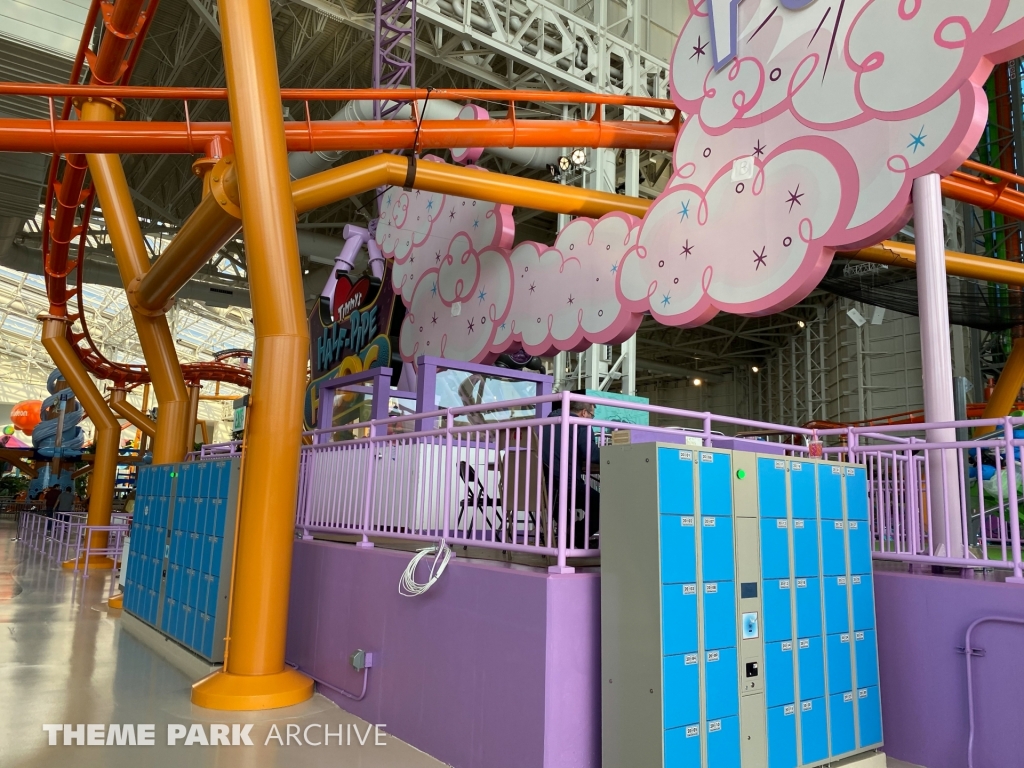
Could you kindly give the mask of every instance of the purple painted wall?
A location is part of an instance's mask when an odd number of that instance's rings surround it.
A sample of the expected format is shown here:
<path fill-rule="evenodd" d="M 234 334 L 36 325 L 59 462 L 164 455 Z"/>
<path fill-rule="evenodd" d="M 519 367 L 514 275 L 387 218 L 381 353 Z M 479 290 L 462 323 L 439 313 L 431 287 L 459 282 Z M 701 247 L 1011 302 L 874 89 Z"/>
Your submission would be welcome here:
<path fill-rule="evenodd" d="M 287 660 L 333 685 L 358 694 L 362 678 L 347 661 L 357 647 L 377 654 L 364 701 L 355 702 L 322 687 L 321 691 L 348 711 L 370 722 L 386 723 L 388 732 L 456 768 L 597 768 L 600 764 L 600 717 L 599 576 L 595 574 L 554 575 L 454 559 L 437 585 L 424 595 L 411 599 L 398 595 L 399 578 L 411 557 L 408 553 L 315 541 L 295 541 L 288 634 Z"/>
<path fill-rule="evenodd" d="M 964 646 L 966 629 L 976 619 L 993 615 L 1024 618 L 1024 586 L 939 577 L 875 571 L 875 587 L 885 751 L 888 755 L 928 768 L 963 768 L 967 765 L 968 711 L 965 656 L 956 649 Z M 972 646 L 985 649 L 985 655 L 972 660 L 975 713 L 974 768 L 1007 768 L 1024 764 L 1024 627 L 984 623 L 972 634 Z"/>

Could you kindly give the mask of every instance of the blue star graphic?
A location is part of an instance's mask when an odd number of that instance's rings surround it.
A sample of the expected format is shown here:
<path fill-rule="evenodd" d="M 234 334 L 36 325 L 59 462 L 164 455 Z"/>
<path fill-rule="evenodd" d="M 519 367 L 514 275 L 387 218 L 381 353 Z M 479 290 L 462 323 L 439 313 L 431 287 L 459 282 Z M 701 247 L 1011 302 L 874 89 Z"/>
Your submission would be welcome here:
<path fill-rule="evenodd" d="M 613 273 L 617 273 L 618 265 L 617 263 L 614 263 L 611 268 L 611 272 Z"/>
<path fill-rule="evenodd" d="M 486 292 L 484 290 L 480 290 L 478 297 L 479 301 L 482 302 L 484 301 L 486 296 Z"/>
<path fill-rule="evenodd" d="M 665 293 L 661 300 L 662 306 L 664 307 L 670 304 L 671 300 L 670 293 Z"/>
<path fill-rule="evenodd" d="M 680 212 L 679 210 L 680 219 L 681 223 L 684 219 L 689 219 L 689 211 L 690 201 L 688 200 L 683 203 Z"/>
<path fill-rule="evenodd" d="M 435 282 L 432 286 L 431 292 L 433 297 L 437 295 L 437 283 Z"/>
<path fill-rule="evenodd" d="M 391 197 L 390 192 L 386 199 L 386 206 L 390 206 L 391 204 Z"/>
<path fill-rule="evenodd" d="M 431 211 L 433 207 L 434 203 L 432 196 L 428 201 L 426 207 L 426 211 Z"/>
<path fill-rule="evenodd" d="M 475 219 L 473 223 L 473 227 L 474 229 L 478 228 L 479 224 L 479 219 Z"/>
<path fill-rule="evenodd" d="M 506 323 L 504 322 L 500 325 L 500 329 L 503 330 L 506 328 Z"/>
<path fill-rule="evenodd" d="M 917 135 L 911 134 L 912 142 L 906 146 L 908 148 L 912 148 L 915 154 L 918 148 L 925 148 L 925 144 L 924 139 L 928 137 L 924 132 L 924 125 Z"/>

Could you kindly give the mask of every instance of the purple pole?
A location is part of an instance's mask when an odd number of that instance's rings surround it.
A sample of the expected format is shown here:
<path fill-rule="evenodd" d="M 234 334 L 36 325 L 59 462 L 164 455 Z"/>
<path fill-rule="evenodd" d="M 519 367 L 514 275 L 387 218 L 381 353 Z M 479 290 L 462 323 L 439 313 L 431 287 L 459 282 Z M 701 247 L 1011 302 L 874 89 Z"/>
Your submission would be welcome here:
<path fill-rule="evenodd" d="M 567 529 L 568 523 L 567 505 L 569 489 L 569 435 L 570 391 L 566 389 L 561 392 L 561 409 L 560 435 L 559 490 L 557 547 L 557 564 L 549 567 L 549 571 L 555 573 L 574 573 L 574 568 L 566 565 Z"/>
<path fill-rule="evenodd" d="M 917 262 L 917 271 L 925 420 L 930 423 L 955 421 L 947 286 L 945 268 L 945 249 L 940 178 L 937 174 L 929 174 L 914 181 L 913 191 Z M 960 558 L 965 556 L 960 520 L 959 487 L 961 480 L 957 467 L 956 455 L 950 450 L 928 451 L 932 480 L 940 483 L 929 488 L 930 534 L 934 543 L 935 553 Z M 956 442 L 956 431 L 952 428 L 927 430 L 927 441 L 932 442 Z"/>

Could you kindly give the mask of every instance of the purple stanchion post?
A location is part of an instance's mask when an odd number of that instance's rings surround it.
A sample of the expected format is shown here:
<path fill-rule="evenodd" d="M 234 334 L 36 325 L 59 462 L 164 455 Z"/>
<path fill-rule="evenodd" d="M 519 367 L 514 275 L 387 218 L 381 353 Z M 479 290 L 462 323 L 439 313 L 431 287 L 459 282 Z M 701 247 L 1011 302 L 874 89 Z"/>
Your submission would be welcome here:
<path fill-rule="evenodd" d="M 566 565 L 566 549 L 568 518 L 567 514 L 569 470 L 569 436 L 570 390 L 563 390 L 561 394 L 560 441 L 558 525 L 557 542 L 557 565 L 549 567 L 549 571 L 555 573 L 572 573 L 575 569 Z"/>
<path fill-rule="evenodd" d="M 1010 508 L 1008 517 L 1011 545 L 1011 554 L 1013 561 L 1013 576 L 1008 578 L 1007 581 L 1024 585 L 1024 577 L 1022 573 L 1020 527 L 1018 508 L 1019 501 L 1017 492 L 1016 459 L 1014 454 L 1013 425 L 1010 417 L 1006 417 L 1004 421 L 1004 437 L 1006 444 L 1006 462 L 1008 477 Z"/>

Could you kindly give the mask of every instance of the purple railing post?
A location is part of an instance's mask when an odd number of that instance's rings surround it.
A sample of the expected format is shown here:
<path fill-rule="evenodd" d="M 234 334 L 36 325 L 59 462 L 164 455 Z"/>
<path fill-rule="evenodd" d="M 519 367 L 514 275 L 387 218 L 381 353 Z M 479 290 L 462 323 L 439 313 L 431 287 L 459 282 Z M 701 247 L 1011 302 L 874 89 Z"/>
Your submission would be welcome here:
<path fill-rule="evenodd" d="M 367 462 L 365 480 L 364 499 L 363 522 L 361 536 L 361 541 L 356 543 L 356 547 L 373 548 L 374 544 L 368 539 L 368 534 L 371 529 L 371 510 L 373 505 L 374 477 L 374 470 L 376 454 L 376 448 L 374 442 L 376 431 L 375 421 L 371 420 L 368 427 L 367 448 L 366 454 Z"/>
<path fill-rule="evenodd" d="M 702 425 L 703 431 L 703 439 L 705 447 L 712 447 L 711 434 L 712 416 L 710 412 L 705 412 Z"/>
<path fill-rule="evenodd" d="M 1016 464 L 1013 441 L 1013 425 L 1010 417 L 1005 417 L 1004 422 L 1004 436 L 1007 448 L 1007 457 L 1006 461 L 1010 499 L 1009 521 L 1011 545 L 1011 553 L 1013 564 L 1013 576 L 1007 579 L 1008 582 L 1024 584 L 1024 578 L 1022 574 L 1020 524 L 1018 507 L 1019 501 L 1017 491 Z"/>
<path fill-rule="evenodd" d="M 573 573 L 574 569 L 566 565 L 566 547 L 568 522 L 567 507 L 569 489 L 569 438 L 570 390 L 562 390 L 561 397 L 560 434 L 559 487 L 557 550 L 557 565 L 549 567 L 549 572 L 560 573 Z"/>
<path fill-rule="evenodd" d="M 447 409 L 445 415 L 445 460 L 443 464 L 443 470 L 445 474 L 442 538 L 448 538 L 452 497 L 452 475 L 455 459 L 453 455 L 452 440 L 453 417 L 451 409 Z"/>

